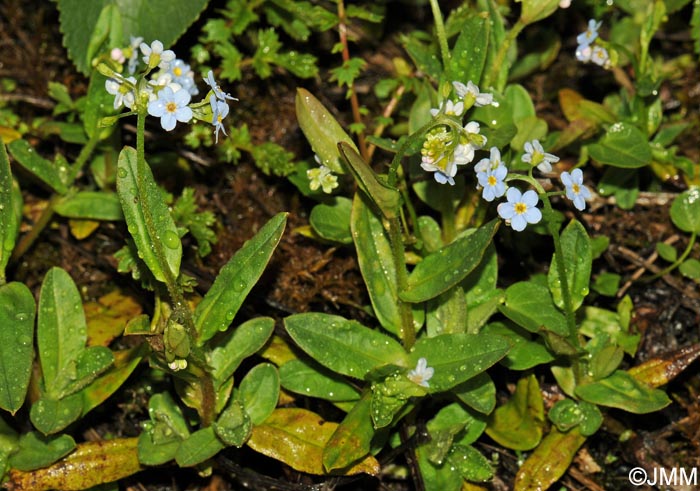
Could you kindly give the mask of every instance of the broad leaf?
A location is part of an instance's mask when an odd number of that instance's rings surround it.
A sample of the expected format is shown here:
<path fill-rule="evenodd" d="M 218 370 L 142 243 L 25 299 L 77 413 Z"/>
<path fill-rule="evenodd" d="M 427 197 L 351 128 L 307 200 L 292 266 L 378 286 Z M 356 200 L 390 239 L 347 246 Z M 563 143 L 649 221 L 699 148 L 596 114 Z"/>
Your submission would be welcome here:
<path fill-rule="evenodd" d="M 83 399 L 83 415 L 101 404 L 119 389 L 133 372 L 146 354 L 145 346 L 141 345 L 131 349 L 115 352 L 113 355 L 113 364 L 110 369 L 91 382 L 89 385 L 82 389 L 80 393 Z"/>
<path fill-rule="evenodd" d="M 480 262 L 497 229 L 499 221 L 493 220 L 470 234 L 461 236 L 453 242 L 440 250 L 425 257 L 414 269 L 409 276 L 406 290 L 398 295 L 404 300 L 410 302 L 421 302 L 435 297 L 462 281 Z"/>
<path fill-rule="evenodd" d="M 350 218 L 352 201 L 343 197 L 334 197 L 332 204 L 317 204 L 312 210 L 309 217 L 309 223 L 320 238 L 344 244 L 348 244 L 352 243 L 352 238 L 350 230 Z"/>
<path fill-rule="evenodd" d="M 54 207 L 55 210 L 59 215 L 70 218 L 101 220 L 123 220 L 124 217 L 119 199 L 116 193 L 104 191 L 81 191 L 81 192 L 63 197 Z"/>
<path fill-rule="evenodd" d="M 608 128 L 607 133 L 596 143 L 588 146 L 590 156 L 598 162 L 616 167 L 629 168 L 636 168 L 645 166 L 651 163 L 652 155 L 650 146 L 646 135 L 636 127 L 629 123 L 618 122 Z"/>
<path fill-rule="evenodd" d="M 359 265 L 374 311 L 381 326 L 388 331 L 394 334 L 398 333 L 401 323 L 397 285 L 396 269 L 392 258 L 391 245 L 381 221 L 374 213 L 364 197 L 360 193 L 356 193 L 353 201 L 351 219 L 352 238 L 354 241 Z"/>
<path fill-rule="evenodd" d="M 589 286 L 592 263 L 592 251 L 589 237 L 582 224 L 573 219 L 561 234 L 561 245 L 563 250 L 565 275 L 573 310 L 576 311 L 582 305 L 584 298 L 589 294 Z M 565 310 L 562 280 L 559 275 L 556 255 L 553 255 L 548 276 L 548 284 L 555 304 L 561 309 Z"/>
<path fill-rule="evenodd" d="M 552 353 L 548 350 L 541 338 L 532 341 L 532 335 L 527 331 L 511 323 L 495 322 L 487 324 L 482 330 L 482 333 L 501 336 L 505 338 L 510 342 L 512 347 L 501 363 L 508 368 L 512 370 L 526 370 L 538 365 L 551 362 L 555 358 Z"/>
<path fill-rule="evenodd" d="M 490 23 L 487 15 L 483 13 L 468 18 L 463 22 L 461 31 L 452 51 L 452 55 L 446 71 L 446 79 L 453 81 L 460 81 L 465 84 L 470 81 L 478 85 L 481 79 L 488 50 L 490 35 Z"/>
<path fill-rule="evenodd" d="M 275 408 L 279 399 L 280 387 L 280 378 L 276 367 L 269 363 L 262 363 L 252 368 L 248 373 L 241 381 L 238 394 L 243 405 L 253 424 L 260 424 L 265 421 Z"/>
<path fill-rule="evenodd" d="M 76 444 L 72 437 L 66 434 L 53 437 L 47 437 L 33 431 L 21 435 L 19 439 L 17 452 L 12 455 L 10 459 L 10 465 L 14 468 L 23 471 L 29 471 L 48 466 L 69 453 L 75 448 Z"/>
<path fill-rule="evenodd" d="M 14 282 L 0 286 L 0 407 L 14 414 L 24 403 L 29 383 L 33 358 L 33 341 L 35 312 L 36 308 L 34 298 L 30 290 L 23 283 Z"/>
<path fill-rule="evenodd" d="M 168 276 L 174 279 L 179 275 L 180 263 L 182 255 L 182 245 L 174 222 L 170 214 L 162 192 L 155 182 L 149 166 L 144 162 L 140 166 L 137 161 L 137 153 L 134 148 L 125 146 L 119 156 L 117 174 L 117 190 L 128 229 L 137 248 L 139 256 L 145 263 L 158 281 L 165 282 Z M 140 175 L 139 167 L 143 169 L 143 175 Z M 155 251 L 160 249 L 160 254 Z"/>
<path fill-rule="evenodd" d="M 294 314 L 285 319 L 285 326 L 294 341 L 315 360 L 326 367 L 338 373 L 360 379 L 364 378 L 372 370 L 388 365 L 407 366 L 407 356 L 401 345 L 393 338 L 364 326 L 355 321 L 338 316 L 319 313 Z"/>
<path fill-rule="evenodd" d="M 62 430 L 79 418 L 82 412 L 83 403 L 81 393 L 70 395 L 59 400 L 43 397 L 33 404 L 30 411 L 30 418 L 34 426 L 40 431 L 45 434 L 52 434 Z"/>
<path fill-rule="evenodd" d="M 186 420 L 182 412 L 169 393 L 157 393 L 150 397 L 148 406 L 150 422 L 144 424 L 144 430 L 139 437 L 138 444 L 139 461 L 146 465 L 160 465 L 174 459 L 181 442 L 190 435 Z"/>
<path fill-rule="evenodd" d="M 286 213 L 279 213 L 265 224 L 254 237 L 245 242 L 243 246 L 234 255 L 220 271 L 214 283 L 195 310 L 194 315 L 194 321 L 199 337 L 197 341 L 200 346 L 220 331 L 226 330 L 231 323 L 247 295 L 259 279 L 268 263 L 281 237 L 286 225 Z"/>
<path fill-rule="evenodd" d="M 251 419 L 242 404 L 238 399 L 234 399 L 222 413 L 216 422 L 212 425 L 217 436 L 221 441 L 227 445 L 233 445 L 239 447 L 243 445 L 250 435 L 252 428 L 252 424 Z"/>
<path fill-rule="evenodd" d="M 371 395 L 367 392 L 353 407 L 343 420 L 337 427 L 328 440 L 323 451 L 323 466 L 328 471 L 345 468 L 358 461 L 370 453 L 372 442 L 377 433 L 372 423 L 371 410 Z"/>
<path fill-rule="evenodd" d="M 588 384 L 578 386 L 575 392 L 580 398 L 591 403 L 609 407 L 613 407 L 637 414 L 644 414 L 657 411 L 667 406 L 671 401 L 665 393 L 658 389 L 654 389 L 635 378 L 627 372 L 617 370 L 607 378 Z"/>
<path fill-rule="evenodd" d="M 678 228 L 689 233 L 700 233 L 700 188 L 694 187 L 682 193 L 677 197 L 674 200 L 670 210 L 671 219 Z"/>
<path fill-rule="evenodd" d="M 529 281 L 523 281 L 511 285 L 506 291 L 505 304 L 500 307 L 501 312 L 512 321 L 531 332 L 538 332 L 542 327 L 561 336 L 567 336 L 566 318 L 555 306 L 548 288 L 539 284 Z"/>
<path fill-rule="evenodd" d="M 283 364 L 279 369 L 281 385 L 285 390 L 310 397 L 315 397 L 335 402 L 354 401 L 359 398 L 358 391 L 351 385 L 344 381 L 341 377 L 313 362 L 300 359 L 293 359 Z"/>
<path fill-rule="evenodd" d="M 175 459 L 178 465 L 182 467 L 194 466 L 203 462 L 214 456 L 226 447 L 217 436 L 213 427 L 209 426 L 193 433 L 184 440 L 180 444 L 175 454 Z"/>
<path fill-rule="evenodd" d="M 90 51 L 97 55 L 95 41 L 108 35 L 113 37 L 115 33 L 111 32 L 106 35 L 99 32 L 100 26 L 98 22 L 104 7 L 112 6 L 120 15 L 123 33 L 117 34 L 123 38 L 119 40 L 126 45 L 129 41 L 129 36 L 143 37 L 145 41 L 149 43 L 154 40 L 160 40 L 166 47 L 172 45 L 199 16 L 207 4 L 207 0 L 92 0 L 86 3 L 82 0 L 58 0 L 61 30 L 64 35 L 64 45 L 79 71 L 87 76 L 91 67 Z M 107 41 L 106 45 L 98 46 L 105 50 L 116 46 L 109 46 Z M 163 13 L 167 11 L 167 22 L 163 22 Z M 110 25 L 114 25 L 114 21 L 109 20 Z"/>

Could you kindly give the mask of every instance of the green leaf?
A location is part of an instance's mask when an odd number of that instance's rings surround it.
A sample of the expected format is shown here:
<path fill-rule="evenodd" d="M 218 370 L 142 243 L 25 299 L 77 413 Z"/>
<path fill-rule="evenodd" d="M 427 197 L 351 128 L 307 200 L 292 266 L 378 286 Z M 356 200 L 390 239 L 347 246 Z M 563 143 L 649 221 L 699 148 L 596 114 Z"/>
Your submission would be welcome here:
<path fill-rule="evenodd" d="M 397 217 L 399 212 L 400 200 L 400 195 L 398 189 L 385 184 L 353 147 L 344 142 L 338 142 L 338 148 L 345 164 L 347 165 L 359 187 L 368 198 L 374 203 L 385 218 L 390 219 Z"/>
<path fill-rule="evenodd" d="M 54 209 L 59 215 L 70 218 L 100 220 L 111 220 L 116 221 L 125 219 L 124 217 L 119 199 L 116 193 L 105 191 L 82 191 L 75 194 L 65 196 L 58 201 L 54 207 Z"/>
<path fill-rule="evenodd" d="M 250 239 L 241 247 L 220 271 L 213 285 L 196 308 L 194 314 L 194 321 L 199 337 L 197 342 L 200 346 L 214 336 L 217 332 L 226 330 L 231 323 L 247 295 L 261 276 L 273 253 L 281 237 L 286 225 L 286 213 L 279 213 L 271 219 Z"/>
<path fill-rule="evenodd" d="M 262 363 L 251 369 L 241 382 L 239 390 L 239 396 L 242 403 L 253 424 L 260 424 L 266 420 L 275 408 L 279 399 L 280 385 L 280 378 L 276 367 L 269 363 Z"/>
<path fill-rule="evenodd" d="M 498 227 L 500 220 L 493 220 L 467 236 L 463 235 L 450 244 L 440 250 L 425 257 L 414 269 L 409 276 L 406 290 L 398 295 L 404 300 L 410 302 L 421 302 L 435 297 L 462 281 L 480 262 Z"/>
<path fill-rule="evenodd" d="M 498 278 L 498 258 L 493 242 L 484 253 L 484 258 L 477 268 L 470 273 L 461 284 L 465 292 L 467 311 L 467 333 L 477 333 L 504 300 L 504 292 L 496 287 Z"/>
<path fill-rule="evenodd" d="M 353 240 L 350 229 L 350 218 L 352 205 L 352 201 L 346 197 L 334 197 L 330 204 L 317 204 L 311 211 L 309 218 L 309 223 L 313 229 L 321 238 L 343 244 L 350 244 Z"/>
<path fill-rule="evenodd" d="M 643 132 L 631 124 L 622 122 L 618 122 L 608 128 L 607 133 L 596 143 L 588 146 L 590 156 L 595 160 L 604 164 L 622 168 L 636 168 L 643 167 L 651 163 L 652 155 L 648 140 Z"/>
<path fill-rule="evenodd" d="M 511 343 L 512 347 L 501 363 L 508 368 L 512 370 L 527 370 L 535 366 L 553 361 L 555 358 L 545 345 L 541 337 L 533 341 L 529 332 L 511 323 L 494 322 L 486 325 L 481 332 L 485 334 L 496 335 L 504 337 Z"/>
<path fill-rule="evenodd" d="M 351 385 L 345 382 L 342 378 L 318 365 L 309 361 L 298 359 L 293 359 L 282 365 L 279 370 L 281 385 L 285 390 L 310 397 L 314 397 L 336 402 L 355 401 L 360 397 L 358 391 Z"/>
<path fill-rule="evenodd" d="M 297 345 L 322 365 L 338 373 L 360 379 L 374 369 L 387 365 L 407 366 L 407 356 L 401 345 L 392 338 L 377 331 L 371 330 L 355 321 L 345 319 L 339 316 L 317 313 L 306 313 L 289 316 L 284 321 L 287 330 Z"/>
<path fill-rule="evenodd" d="M 167 277 L 178 278 L 182 252 L 182 245 L 173 220 L 170 214 L 162 192 L 155 182 L 149 166 L 143 161 L 141 166 L 137 161 L 137 153 L 134 148 L 125 146 L 119 154 L 117 174 L 117 190 L 129 231 L 137 248 L 140 257 L 145 263 L 158 281 L 165 282 Z M 162 251 L 162 257 L 154 251 L 156 247 Z M 140 175 L 139 167 L 143 167 L 143 175 Z M 169 273 L 166 277 L 166 269 Z"/>
<path fill-rule="evenodd" d="M 64 434 L 57 436 L 45 436 L 33 431 L 21 435 L 19 439 L 17 452 L 12 455 L 9 460 L 10 465 L 14 468 L 23 471 L 30 471 L 46 467 L 55 462 L 69 453 L 76 447 L 75 442 L 71 436 Z"/>
<path fill-rule="evenodd" d="M 658 389 L 654 389 L 636 379 L 624 371 L 617 370 L 610 376 L 599 381 L 584 385 L 579 385 L 576 389 L 576 395 L 582 399 L 591 403 L 608 407 L 615 407 L 636 414 L 644 414 L 658 411 L 672 402 L 665 393 Z"/>
<path fill-rule="evenodd" d="M 429 389 L 431 393 L 445 391 L 468 380 L 484 371 L 504 357 L 510 348 L 510 343 L 505 339 L 499 336 L 476 335 L 466 334 L 445 334 L 430 338 L 426 337 L 419 339 L 410 355 L 410 365 L 412 369 L 420 358 L 426 358 L 428 366 L 434 368 L 434 374 L 429 380 Z"/>
<path fill-rule="evenodd" d="M 13 414 L 23 405 L 29 384 L 33 355 L 33 336 L 34 332 L 35 302 L 32 293 L 23 283 L 11 282 L 0 287 L 0 407 Z"/>
<path fill-rule="evenodd" d="M 621 278 L 620 274 L 604 272 L 599 274 L 595 279 L 592 285 L 593 290 L 602 295 L 613 297 L 615 296 L 619 290 Z"/>
<path fill-rule="evenodd" d="M 427 302 L 426 309 L 426 329 L 429 337 L 433 337 L 440 334 L 461 333 L 467 332 L 467 316 L 468 310 L 464 292 L 460 286 L 456 286 L 435 298 Z"/>
<path fill-rule="evenodd" d="M 175 454 L 175 459 L 178 465 L 182 467 L 194 466 L 203 462 L 214 456 L 220 451 L 224 449 L 225 445 L 217 437 L 214 429 L 212 426 L 198 430 L 181 442 Z"/>
<path fill-rule="evenodd" d="M 401 323 L 395 266 L 392 258 L 391 245 L 381 221 L 375 214 L 362 194 L 356 193 L 352 204 L 351 223 L 352 237 L 354 241 L 359 265 L 377 319 L 383 328 L 394 334 L 398 333 Z"/>
<path fill-rule="evenodd" d="M 181 442 L 188 437 L 190 433 L 184 415 L 168 392 L 153 394 L 148 403 L 150 421 L 144 424 L 144 430 L 139 437 L 138 446 L 139 461 L 145 465 L 160 465 L 174 459 Z"/>
<path fill-rule="evenodd" d="M 45 276 L 40 293 L 37 329 L 37 344 L 45 388 L 49 397 L 60 398 L 76 376 L 76 362 L 85 348 L 87 337 L 87 328 L 80 295 L 74 282 L 65 270 L 54 266 Z"/>
<path fill-rule="evenodd" d="M 295 102 L 297 119 L 304 134 L 311 145 L 313 151 L 319 158 L 322 164 L 328 166 L 335 174 L 343 174 L 344 170 L 339 162 L 340 154 L 338 148 L 338 142 L 344 142 L 357 151 L 355 145 L 352 140 L 329 111 L 324 107 L 322 103 L 309 92 L 302 88 L 298 88 Z"/>
<path fill-rule="evenodd" d="M 542 285 L 528 280 L 511 285 L 506 291 L 505 304 L 498 309 L 507 317 L 520 326 L 531 332 L 537 333 L 541 327 L 565 337 L 568 333 L 565 316 L 554 305 L 549 289 Z"/>
<path fill-rule="evenodd" d="M 544 405 L 539 385 L 535 376 L 531 374 L 518 381 L 515 392 L 507 403 L 497 408 L 491 416 L 486 431 L 488 435 L 501 445 L 516 450 L 530 450 L 536 447 L 542 438 L 544 423 Z"/>
<path fill-rule="evenodd" d="M 39 156 L 26 140 L 19 139 L 12 142 L 8 145 L 9 152 L 15 159 L 17 163 L 40 180 L 43 184 L 53 191 L 59 194 L 65 194 L 67 191 L 67 186 L 63 181 L 56 166 L 51 162 Z"/>
<path fill-rule="evenodd" d="M 481 13 L 466 19 L 462 25 L 460 34 L 452 50 L 451 58 L 446 71 L 446 79 L 453 81 L 460 81 L 466 84 L 469 80 L 478 86 L 480 82 L 486 58 L 490 36 L 490 23 L 486 13 Z"/>
<path fill-rule="evenodd" d="M 511 84 L 507 86 L 504 94 L 510 108 L 510 112 L 512 117 L 512 121 L 516 123 L 527 118 L 536 116 L 535 108 L 531 98 L 527 90 L 521 84 Z"/>
<path fill-rule="evenodd" d="M 485 482 L 489 480 L 493 477 L 493 469 L 489 460 L 481 454 L 478 450 L 471 446 L 454 445 L 447 457 L 447 462 L 465 479 L 469 481 L 480 482 Z"/>
<path fill-rule="evenodd" d="M 52 434 L 62 430 L 75 421 L 80 417 L 82 410 L 82 398 L 79 392 L 63 398 L 59 400 L 43 397 L 33 404 L 30 411 L 30 419 L 34 426 L 40 431 L 45 434 Z"/>
<path fill-rule="evenodd" d="M 601 195 L 606 196 L 613 195 L 619 207 L 629 210 L 633 207 L 639 194 L 639 173 L 633 169 L 625 169 L 613 167 L 608 167 L 605 171 L 598 186 L 598 190 Z"/>
<path fill-rule="evenodd" d="M 120 388 L 143 359 L 147 351 L 145 345 L 141 345 L 130 349 L 116 352 L 113 355 L 114 361 L 112 366 L 104 373 L 94 380 L 80 392 L 83 399 L 83 415 L 100 405 Z"/>
<path fill-rule="evenodd" d="M 496 406 L 496 388 L 494 382 L 487 373 L 483 372 L 459 385 L 454 390 L 455 395 L 469 407 L 483 414 L 490 414 Z"/>
<path fill-rule="evenodd" d="M 662 258 L 666 261 L 671 262 L 675 262 L 677 258 L 677 252 L 675 248 L 669 244 L 662 242 L 658 242 L 655 247 L 658 254 Z"/>
<path fill-rule="evenodd" d="M 371 450 L 372 442 L 378 434 L 372 423 L 371 410 L 371 395 L 367 391 L 360 400 L 355 404 L 335 430 L 327 442 L 323 451 L 323 467 L 329 471 L 346 468 L 369 454 Z"/>
<path fill-rule="evenodd" d="M 558 7 L 560 3 L 556 0 L 522 0 L 522 7 L 520 20 L 525 26 L 539 21 L 551 15 Z"/>
<path fill-rule="evenodd" d="M 232 445 L 237 447 L 241 447 L 249 437 L 252 430 L 252 424 L 251 419 L 242 404 L 238 399 L 234 399 L 222 413 L 216 422 L 212 425 L 217 436 L 221 441 L 227 445 Z"/>
<path fill-rule="evenodd" d="M 215 347 L 211 352 L 210 362 L 212 369 L 212 374 L 217 388 L 222 386 L 233 374 L 243 360 L 255 353 L 263 347 L 271 335 L 274 329 L 275 322 L 272 318 L 261 317 L 249 320 L 226 334 L 223 339 L 219 339 Z"/>
<path fill-rule="evenodd" d="M 104 128 L 99 127 L 100 121 L 103 117 L 114 115 L 118 112 L 113 106 L 115 96 L 108 93 L 105 89 L 105 83 L 108 78 L 97 71 L 93 71 L 90 77 L 90 81 L 83 114 L 83 128 L 88 137 L 92 137 L 95 132 L 100 132 L 99 139 L 106 139 L 114 130 L 115 126 L 111 126 Z"/>
<path fill-rule="evenodd" d="M 700 280 L 700 261 L 694 258 L 690 258 L 681 263 L 679 267 L 679 271 L 688 278 L 695 280 Z"/>
<path fill-rule="evenodd" d="M 4 143 L 0 142 L 0 282 L 4 282 L 5 276 L 5 269 L 12 254 L 19 231 L 19 227 L 21 220 L 21 195 L 12 178 L 12 174 L 6 149 Z M 19 203 L 16 198 L 19 194 Z"/>
<path fill-rule="evenodd" d="M 64 46 L 68 49 L 69 56 L 83 74 L 88 75 L 91 68 L 91 60 L 87 55 L 97 27 L 97 21 L 104 7 L 113 5 L 121 16 L 124 37 L 121 41 L 126 45 L 129 40 L 127 35 L 142 36 L 147 43 L 157 39 L 161 41 L 165 47 L 171 46 L 199 16 L 207 4 L 207 0 L 96 0 L 86 3 L 81 0 L 58 0 L 59 18 L 64 39 Z M 163 11 L 168 13 L 167 22 L 163 22 Z"/>
<path fill-rule="evenodd" d="M 573 219 L 560 235 L 561 244 L 564 254 L 563 260 L 567 285 L 573 310 L 576 311 L 582 305 L 584 298 L 589 294 L 589 286 L 592 263 L 592 254 L 590 240 L 586 231 L 582 224 Z M 559 275 L 556 256 L 553 256 L 548 275 L 548 283 L 555 305 L 561 309 L 565 310 L 562 280 Z"/>
<path fill-rule="evenodd" d="M 700 188 L 694 187 L 685 191 L 675 198 L 670 210 L 671 219 L 676 227 L 688 233 L 700 233 Z"/>

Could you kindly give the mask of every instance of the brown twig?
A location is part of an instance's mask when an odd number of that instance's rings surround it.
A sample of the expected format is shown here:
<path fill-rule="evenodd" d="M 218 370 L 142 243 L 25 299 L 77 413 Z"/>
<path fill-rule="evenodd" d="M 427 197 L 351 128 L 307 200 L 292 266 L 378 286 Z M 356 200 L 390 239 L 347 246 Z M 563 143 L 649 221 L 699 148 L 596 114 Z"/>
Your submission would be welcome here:
<path fill-rule="evenodd" d="M 401 98 L 405 91 L 405 85 L 400 85 L 396 90 L 394 94 L 382 113 L 382 117 L 389 118 L 397 106 Z M 386 127 L 386 124 L 379 124 L 372 135 L 376 137 L 380 137 Z M 370 162 L 372 158 L 373 154 L 376 149 L 376 145 L 370 144 L 367 151 L 367 161 Z"/>

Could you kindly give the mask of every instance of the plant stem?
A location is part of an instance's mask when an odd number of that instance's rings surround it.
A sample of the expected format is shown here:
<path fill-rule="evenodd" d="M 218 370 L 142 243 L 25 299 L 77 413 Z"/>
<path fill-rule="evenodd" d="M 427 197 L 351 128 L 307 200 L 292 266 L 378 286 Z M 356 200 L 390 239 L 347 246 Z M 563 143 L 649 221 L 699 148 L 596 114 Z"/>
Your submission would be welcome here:
<path fill-rule="evenodd" d="M 338 26 L 340 41 L 342 48 L 342 58 L 344 63 L 350 62 L 350 55 L 348 45 L 346 19 L 344 4 L 344 0 L 337 0 Z M 363 124 L 360 109 L 359 103 L 356 92 L 354 88 L 354 83 L 350 83 L 348 87 L 349 92 L 354 123 Z M 361 155 L 366 162 L 370 162 L 370 156 L 365 139 L 364 131 L 357 132 L 358 146 Z"/>
<path fill-rule="evenodd" d="M 696 240 L 697 234 L 696 232 L 693 232 L 690 237 L 687 247 L 678 259 L 668 266 L 645 280 L 650 281 L 663 276 L 667 274 L 683 263 L 692 250 Z"/>
<path fill-rule="evenodd" d="M 388 220 L 388 231 L 397 280 L 397 290 L 399 293 L 406 290 L 408 274 L 405 262 L 405 253 L 400 220 L 399 215 Z M 410 350 L 415 342 L 415 329 L 413 323 L 413 317 L 410 304 L 400 299 L 397 299 L 401 322 L 400 331 L 400 337 L 406 350 Z"/>
<path fill-rule="evenodd" d="M 448 68 L 450 59 L 450 55 L 443 19 L 438 0 L 430 0 L 431 7 L 434 20 L 436 33 L 440 49 L 443 65 L 443 70 Z"/>

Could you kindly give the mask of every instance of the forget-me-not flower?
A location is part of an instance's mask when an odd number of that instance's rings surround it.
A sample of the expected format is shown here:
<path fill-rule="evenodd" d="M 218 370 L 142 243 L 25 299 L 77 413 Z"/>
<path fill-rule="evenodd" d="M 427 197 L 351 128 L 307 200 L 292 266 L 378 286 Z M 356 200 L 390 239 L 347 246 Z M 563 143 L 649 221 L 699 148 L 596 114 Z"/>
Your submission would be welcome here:
<path fill-rule="evenodd" d="M 120 75 L 115 73 L 114 78 L 108 78 L 105 82 L 105 88 L 108 93 L 115 96 L 115 98 L 113 106 L 115 110 L 120 108 L 123 104 L 127 108 L 131 109 L 135 100 L 134 87 L 136 83 L 136 79 L 132 77 L 125 78 Z"/>
<path fill-rule="evenodd" d="M 168 70 L 171 62 L 175 59 L 175 53 L 171 50 L 164 50 L 162 42 L 158 40 L 154 40 L 150 46 L 142 42 L 140 45 L 140 49 L 143 54 L 143 61 L 149 68 L 153 68 L 156 66 L 164 70 Z"/>
<path fill-rule="evenodd" d="M 505 220 L 509 221 L 511 227 L 516 231 L 521 231 L 525 229 L 528 223 L 535 224 L 541 220 L 542 214 L 540 210 L 536 207 L 539 197 L 535 191 L 529 190 L 523 193 L 518 189 L 514 187 L 509 187 L 506 193 L 507 202 L 499 204 L 497 208 L 499 216 Z"/>
<path fill-rule="evenodd" d="M 232 100 L 239 100 L 229 94 L 223 92 L 220 87 L 217 83 L 214 77 L 212 70 L 209 70 L 205 79 L 204 80 L 206 84 L 210 86 L 214 93 L 217 99 L 224 101 L 227 99 Z"/>
<path fill-rule="evenodd" d="M 602 67 L 606 68 L 610 66 L 610 61 L 608 51 L 604 47 L 600 46 L 594 46 L 591 53 L 590 60 L 594 63 Z"/>
<path fill-rule="evenodd" d="M 441 102 L 439 108 L 434 108 L 430 109 L 430 114 L 434 117 L 442 110 L 444 104 L 444 114 L 454 116 L 461 116 L 464 111 L 464 102 L 460 101 L 456 103 L 448 99 L 445 103 Z"/>
<path fill-rule="evenodd" d="M 477 85 L 470 81 L 465 85 L 464 83 L 457 81 L 453 81 L 452 84 L 458 96 L 465 101 L 468 107 L 474 106 L 479 107 L 490 105 L 498 107 L 500 103 L 493 101 L 493 95 L 489 93 L 481 93 Z"/>
<path fill-rule="evenodd" d="M 407 377 L 413 382 L 423 387 L 429 388 L 429 381 L 433 377 L 434 373 L 434 368 L 428 366 L 426 358 L 420 358 L 417 363 L 416 368 L 409 371 Z"/>
<path fill-rule="evenodd" d="M 570 173 L 565 171 L 560 176 L 561 180 L 565 187 L 566 193 L 566 197 L 571 200 L 576 208 L 581 211 L 585 209 L 586 204 L 585 200 L 591 197 L 591 194 L 587 187 L 583 184 L 583 174 L 581 170 L 577 168 Z"/>
<path fill-rule="evenodd" d="M 338 180 L 337 176 L 333 174 L 330 168 L 324 165 L 320 165 L 319 167 L 307 170 L 307 177 L 309 180 L 309 188 L 313 191 L 315 191 L 322 187 L 323 193 L 330 194 L 334 188 L 338 187 Z M 319 161 L 317 155 L 315 160 Z"/>
<path fill-rule="evenodd" d="M 218 134 L 220 130 L 227 136 L 227 134 L 222 123 L 223 119 L 225 119 L 229 112 L 229 107 L 227 103 L 223 101 L 218 100 L 214 95 L 210 95 L 210 104 L 212 111 L 212 124 L 215 128 L 216 143 L 218 143 Z"/>
<path fill-rule="evenodd" d="M 576 40 L 579 46 L 587 46 L 594 42 L 598 35 L 598 31 L 601 25 L 602 25 L 602 21 L 598 22 L 594 19 L 590 19 L 588 23 L 587 30 L 577 36 Z"/>
<path fill-rule="evenodd" d="M 167 86 L 159 92 L 156 100 L 149 102 L 148 107 L 148 113 L 152 116 L 161 118 L 161 126 L 167 131 L 171 131 L 175 126 L 177 121 L 183 122 L 187 122 L 191 120 L 193 116 L 192 109 L 188 106 L 191 97 L 188 91 L 181 89 L 174 92 L 170 86 Z"/>
<path fill-rule="evenodd" d="M 491 202 L 496 198 L 504 195 L 506 191 L 506 187 L 504 181 L 508 173 L 507 167 L 501 165 L 493 169 L 489 169 L 486 171 L 477 173 L 477 178 L 479 185 L 483 188 L 482 193 L 482 197 L 487 201 Z"/>
<path fill-rule="evenodd" d="M 199 93 L 194 81 L 194 73 L 190 68 L 190 66 L 180 59 L 176 59 L 171 65 L 168 72 L 172 77 L 172 81 L 178 84 L 193 96 Z"/>
<path fill-rule="evenodd" d="M 545 153 L 543 147 L 537 139 L 525 143 L 524 148 L 526 153 L 522 157 L 522 161 L 537 167 L 542 173 L 548 173 L 552 171 L 552 166 L 550 165 L 559 161 L 559 157 L 549 153 Z"/>

